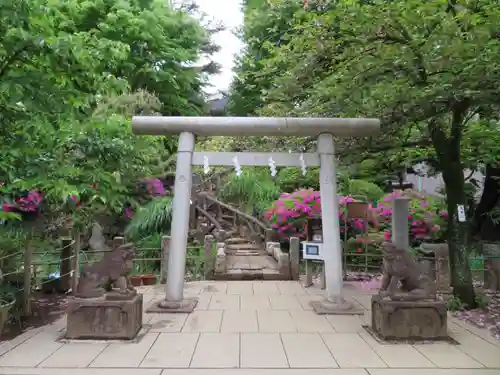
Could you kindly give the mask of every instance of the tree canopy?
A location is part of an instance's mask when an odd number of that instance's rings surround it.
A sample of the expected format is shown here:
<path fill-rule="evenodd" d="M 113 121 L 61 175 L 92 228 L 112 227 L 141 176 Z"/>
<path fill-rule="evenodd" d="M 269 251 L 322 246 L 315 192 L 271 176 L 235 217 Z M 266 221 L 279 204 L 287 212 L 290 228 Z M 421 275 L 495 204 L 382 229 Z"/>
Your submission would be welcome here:
<path fill-rule="evenodd" d="M 173 9 L 161 0 L 101 0 L 91 1 L 69 0 L 58 1 L 50 0 L 5 0 L 0 5 L 0 160 L 1 200 L 10 202 L 25 191 L 41 191 L 48 211 L 68 212 L 77 202 L 79 215 L 89 218 L 89 214 L 106 211 L 121 213 L 128 204 L 133 204 L 133 192 L 138 179 L 163 173 L 166 161 L 172 153 L 171 140 L 165 138 L 133 137 L 130 128 L 130 116 L 139 113 L 162 113 L 166 115 L 199 115 L 205 112 L 203 88 L 210 73 L 218 70 L 214 63 L 199 67 L 200 58 L 209 56 L 218 48 L 210 42 L 211 31 L 186 9 Z"/>
<path fill-rule="evenodd" d="M 233 88 L 232 103 L 234 113 L 251 114 L 241 102 L 242 97 L 258 105 L 257 113 L 262 115 L 287 116 L 377 117 L 383 122 L 380 136 L 368 139 L 346 141 L 339 146 L 349 163 L 358 163 L 364 159 L 374 159 L 374 165 L 385 165 L 387 170 L 411 165 L 417 160 L 427 160 L 443 175 L 449 215 L 448 231 L 455 291 L 469 304 L 474 305 L 471 279 L 467 261 L 470 239 L 469 223 L 460 221 L 457 215 L 457 205 L 468 206 L 463 171 L 465 167 L 473 168 L 498 161 L 497 146 L 492 144 L 498 139 L 498 107 L 500 66 L 497 62 L 500 56 L 500 10 L 496 1 L 448 0 L 425 2 L 419 0 L 401 1 L 346 1 L 329 2 L 310 0 L 305 8 L 302 1 L 272 1 L 247 9 L 248 13 L 242 37 L 247 43 L 247 50 L 237 69 L 237 79 Z M 482 142 L 485 133 L 491 135 L 492 142 Z"/>

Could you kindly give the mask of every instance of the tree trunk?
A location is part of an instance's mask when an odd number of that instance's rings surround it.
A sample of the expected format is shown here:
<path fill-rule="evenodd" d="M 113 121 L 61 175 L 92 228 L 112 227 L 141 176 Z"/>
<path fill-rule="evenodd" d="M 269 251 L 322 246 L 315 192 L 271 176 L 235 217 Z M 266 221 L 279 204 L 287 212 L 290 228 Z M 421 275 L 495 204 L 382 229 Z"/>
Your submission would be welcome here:
<path fill-rule="evenodd" d="M 461 204 L 467 213 L 464 175 L 461 160 L 460 151 L 461 129 L 465 111 L 461 110 L 453 113 L 452 128 L 448 137 L 442 127 L 434 125 L 430 125 L 431 136 L 441 168 L 445 186 L 448 215 L 448 224 L 447 233 L 450 258 L 451 281 L 454 295 L 470 309 L 477 307 L 469 261 L 470 249 L 470 222 L 472 218 L 465 218 L 464 222 L 459 220 L 458 208 Z"/>
<path fill-rule="evenodd" d="M 443 171 L 443 178 L 445 181 L 445 189 L 447 197 L 448 219 L 448 242 L 450 254 L 450 262 L 451 276 L 454 295 L 470 308 L 476 308 L 476 302 L 472 279 L 472 275 L 469 262 L 470 249 L 470 245 L 469 235 L 470 231 L 469 224 L 471 218 L 467 218 L 463 223 L 458 220 L 458 206 L 462 205 L 466 208 L 466 198 L 464 190 L 463 172 L 460 164 L 453 164 L 444 166 Z M 459 176 L 461 176 L 462 180 L 458 180 Z M 447 177 L 444 177 L 446 173 Z"/>
<path fill-rule="evenodd" d="M 481 239 L 488 241 L 500 241 L 500 224 L 492 220 L 488 213 L 498 206 L 500 198 L 500 184 L 499 180 L 500 176 L 500 167 L 490 165 L 486 165 L 486 171 L 482 194 L 479 203 L 476 208 L 474 218 L 473 230 L 472 231 L 473 235 L 480 235 Z"/>

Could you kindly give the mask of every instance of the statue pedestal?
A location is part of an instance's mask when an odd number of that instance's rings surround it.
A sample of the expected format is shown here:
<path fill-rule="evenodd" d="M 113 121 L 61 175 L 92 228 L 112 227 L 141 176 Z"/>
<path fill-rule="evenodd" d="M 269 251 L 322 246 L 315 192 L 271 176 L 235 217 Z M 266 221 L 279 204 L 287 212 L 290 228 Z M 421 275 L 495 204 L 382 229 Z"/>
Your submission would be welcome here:
<path fill-rule="evenodd" d="M 129 340 L 134 339 L 142 327 L 143 303 L 143 298 L 142 294 L 138 294 L 133 297 L 128 299 L 106 299 L 105 297 L 95 298 L 75 298 L 69 301 L 67 312 L 67 326 L 65 338 L 70 339 L 120 340 Z"/>
<path fill-rule="evenodd" d="M 448 339 L 447 328 L 447 316 L 446 303 L 443 301 L 397 301 L 385 300 L 375 294 L 372 298 L 372 318 L 371 329 L 381 340 L 443 340 Z"/>

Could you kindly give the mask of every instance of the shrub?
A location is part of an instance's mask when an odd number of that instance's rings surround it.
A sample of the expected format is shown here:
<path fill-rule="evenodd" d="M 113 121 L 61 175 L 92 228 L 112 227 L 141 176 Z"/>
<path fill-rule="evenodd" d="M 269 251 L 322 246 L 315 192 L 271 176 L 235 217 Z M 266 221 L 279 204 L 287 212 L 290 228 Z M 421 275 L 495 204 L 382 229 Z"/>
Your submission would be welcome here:
<path fill-rule="evenodd" d="M 410 198 L 409 226 L 411 243 L 412 245 L 423 242 L 444 242 L 446 222 L 448 215 L 444 203 L 444 199 L 435 196 L 425 195 L 410 189 L 407 190 L 397 190 L 383 197 L 378 203 L 377 207 L 371 209 L 374 216 L 379 217 L 379 229 L 384 232 L 385 239 L 389 241 L 391 237 L 392 203 L 398 197 L 405 197 Z"/>
<path fill-rule="evenodd" d="M 308 219 L 321 218 L 321 202 L 320 193 L 311 189 L 299 190 L 290 194 L 282 194 L 272 207 L 264 215 L 265 219 L 269 221 L 272 229 L 279 234 L 281 239 L 285 240 L 292 236 L 296 236 L 300 238 L 305 238 L 305 233 L 304 229 Z M 356 202 L 352 197 L 339 196 L 339 214 L 340 230 L 344 237 L 347 229 L 347 238 L 352 237 L 359 233 L 364 227 L 362 220 L 357 219 L 349 220 L 345 228 L 345 204 L 351 202 Z"/>
<path fill-rule="evenodd" d="M 371 182 L 357 179 L 349 180 L 348 181 L 345 188 L 347 194 L 354 197 L 361 196 L 366 198 L 368 202 L 378 201 L 384 194 L 383 190 L 377 185 Z"/>

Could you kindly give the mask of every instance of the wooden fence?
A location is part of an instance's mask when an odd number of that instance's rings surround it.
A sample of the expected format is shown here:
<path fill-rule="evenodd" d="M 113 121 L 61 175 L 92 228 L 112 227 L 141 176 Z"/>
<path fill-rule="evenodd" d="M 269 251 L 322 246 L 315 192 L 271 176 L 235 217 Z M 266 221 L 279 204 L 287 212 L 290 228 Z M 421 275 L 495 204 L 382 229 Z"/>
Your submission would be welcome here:
<path fill-rule="evenodd" d="M 61 246 L 51 251 L 38 251 L 27 248 L 21 251 L 0 258 L 0 264 L 4 265 L 7 260 L 11 264 L 24 265 L 2 275 L 3 280 L 13 285 L 15 298 L 22 298 L 22 315 L 27 316 L 31 314 L 31 302 L 34 291 L 66 293 L 77 288 L 79 275 L 84 266 L 100 261 L 111 249 L 99 251 L 91 250 L 81 251 L 79 237 L 73 239 L 67 238 L 61 239 Z M 148 248 L 136 248 L 132 275 L 154 276 L 155 282 L 165 282 L 170 240 L 170 236 L 164 236 L 158 247 Z M 186 257 L 186 281 L 209 279 L 212 275 L 215 261 L 216 248 L 211 236 L 204 245 L 188 247 Z M 112 248 L 124 243 L 123 238 L 114 238 Z"/>

